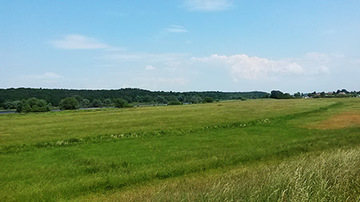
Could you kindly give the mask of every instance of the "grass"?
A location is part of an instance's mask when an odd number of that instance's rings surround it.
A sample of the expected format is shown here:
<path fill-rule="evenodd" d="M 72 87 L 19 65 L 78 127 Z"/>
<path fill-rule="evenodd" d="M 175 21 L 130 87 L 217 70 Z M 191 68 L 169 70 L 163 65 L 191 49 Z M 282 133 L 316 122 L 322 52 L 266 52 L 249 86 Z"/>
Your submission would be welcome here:
<path fill-rule="evenodd" d="M 195 129 L 200 127 L 238 122 L 246 122 L 263 118 L 267 118 L 311 110 L 315 108 L 324 107 L 336 102 L 332 100 L 321 101 L 319 100 L 312 101 L 298 100 L 254 100 L 256 101 L 232 102 L 178 106 L 163 106 L 140 108 L 121 109 L 93 110 L 70 112 L 52 112 L 36 114 L 37 113 L 19 115 L 15 114 L 4 115 L 0 116 L 0 146 L 16 144 L 26 144 L 74 138 L 125 133 L 130 132 L 137 132 L 159 130 L 188 129 Z"/>
<path fill-rule="evenodd" d="M 212 172 L 212 173 L 194 176 L 193 175 L 144 186 L 131 189 L 122 192 L 118 192 L 108 195 L 92 195 L 76 200 L 119 201 L 360 201 L 360 151 L 358 146 L 354 148 L 338 149 L 331 151 L 303 154 L 292 159 L 287 159 L 281 162 L 278 161 L 274 162 L 249 165 L 234 169 L 228 170 L 223 169 L 221 174 Z"/>
<path fill-rule="evenodd" d="M 43 201 L 66 200 L 154 200 L 208 200 L 212 201 L 225 200 L 286 200 L 313 200 L 342 200 L 346 196 L 334 190 L 344 186 L 345 193 L 351 193 L 350 201 L 358 199 L 359 170 L 354 169 L 354 173 L 347 173 L 345 181 L 336 181 L 328 186 L 325 182 L 333 177 L 322 174 L 328 166 L 316 170 L 315 174 L 310 174 L 317 162 L 329 163 L 332 173 L 344 173 L 352 161 L 358 160 L 359 154 L 355 149 L 360 147 L 360 127 L 356 124 L 340 129 L 313 129 L 311 124 L 324 122 L 340 113 L 358 113 L 360 99 L 348 99 L 278 100 L 257 100 L 241 102 L 227 102 L 197 105 L 156 107 L 67 112 L 53 112 L 38 114 L 16 114 L 0 116 L 0 201 L 8 201 L 39 200 Z M 305 174 L 297 176 L 302 184 L 297 188 L 293 177 L 297 167 Z M 348 161 L 339 161 L 344 155 Z M 331 158 L 337 156 L 337 160 Z"/>

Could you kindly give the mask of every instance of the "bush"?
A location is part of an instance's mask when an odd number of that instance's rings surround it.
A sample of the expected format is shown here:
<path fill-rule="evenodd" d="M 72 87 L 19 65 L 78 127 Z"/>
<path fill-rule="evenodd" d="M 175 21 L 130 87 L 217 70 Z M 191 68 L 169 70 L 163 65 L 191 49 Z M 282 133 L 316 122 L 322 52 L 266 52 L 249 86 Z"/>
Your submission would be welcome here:
<path fill-rule="evenodd" d="M 20 101 L 17 106 L 16 108 L 17 112 L 26 112 L 24 113 L 33 112 L 45 112 L 50 111 L 50 108 L 45 100 L 35 98 L 31 98 L 29 99 Z"/>
<path fill-rule="evenodd" d="M 98 99 L 94 99 L 91 103 L 91 106 L 94 107 L 102 107 L 103 106 L 103 102 L 102 101 Z"/>
<path fill-rule="evenodd" d="M 203 103 L 210 103 L 214 102 L 214 99 L 211 97 L 205 97 L 203 101 Z"/>
<path fill-rule="evenodd" d="M 167 104 L 170 105 L 180 105 L 183 104 L 179 101 L 171 101 Z"/>
<path fill-rule="evenodd" d="M 127 101 L 123 99 L 119 98 L 120 99 L 115 99 L 113 102 L 114 106 L 118 108 L 122 108 L 127 107 L 129 106 Z"/>
<path fill-rule="evenodd" d="M 64 99 L 60 101 L 60 102 L 59 106 L 61 110 L 74 110 L 79 108 L 79 104 L 78 100 L 74 97 L 68 97 Z"/>
<path fill-rule="evenodd" d="M 80 103 L 80 107 L 85 108 L 89 108 L 91 103 L 90 102 L 88 99 L 83 99 Z"/>

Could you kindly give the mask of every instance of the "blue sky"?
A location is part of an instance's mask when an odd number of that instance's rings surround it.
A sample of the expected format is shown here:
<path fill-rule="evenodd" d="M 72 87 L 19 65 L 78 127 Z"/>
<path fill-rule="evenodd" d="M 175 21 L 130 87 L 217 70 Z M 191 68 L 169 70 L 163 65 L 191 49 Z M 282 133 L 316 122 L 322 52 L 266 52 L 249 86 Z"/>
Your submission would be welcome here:
<path fill-rule="evenodd" d="M 7 1 L 3 0 L 0 7 L 0 88 L 19 87 L 89 89 L 116 89 L 128 87 L 170 91 L 202 91 L 209 90 L 232 91 L 246 91 L 259 90 L 268 92 L 274 89 L 290 92 L 330 91 L 345 88 L 349 90 L 360 90 L 360 0 L 296 0 L 292 1 L 276 0 L 271 1 L 259 0 L 161 0 L 143 1 L 107 0 L 103 1 L 93 0 L 81 1 L 69 0 L 39 1 L 17 0 Z"/>

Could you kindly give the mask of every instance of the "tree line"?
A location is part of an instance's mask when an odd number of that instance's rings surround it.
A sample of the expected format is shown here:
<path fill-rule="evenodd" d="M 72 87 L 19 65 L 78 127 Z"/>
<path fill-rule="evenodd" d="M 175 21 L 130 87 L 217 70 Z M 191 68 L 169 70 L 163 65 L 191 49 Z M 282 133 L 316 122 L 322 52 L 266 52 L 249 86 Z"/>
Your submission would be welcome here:
<path fill-rule="evenodd" d="M 306 98 L 333 98 L 352 97 L 359 97 L 360 95 L 360 90 L 359 92 L 353 91 L 349 91 L 345 89 L 341 89 L 343 90 L 339 90 L 325 93 L 326 92 L 316 92 L 316 91 L 309 93 L 302 93 L 298 92 L 292 95 L 291 95 L 288 93 L 284 93 L 278 90 L 272 90 L 268 97 L 270 98 L 277 99 L 287 99 Z"/>
<path fill-rule="evenodd" d="M 62 109 L 73 109 L 95 107 L 126 107 L 139 104 L 168 104 L 173 105 L 187 103 L 197 103 L 210 102 L 224 100 L 235 100 L 254 99 L 266 97 L 270 94 L 269 93 L 256 91 L 252 92 L 221 92 L 217 91 L 199 92 L 176 92 L 152 91 L 134 88 L 129 88 L 114 90 L 79 90 L 57 89 L 11 88 L 9 89 L 0 89 L 0 108 L 5 109 L 16 109 L 23 112 L 28 112 L 45 111 L 55 107 Z"/>

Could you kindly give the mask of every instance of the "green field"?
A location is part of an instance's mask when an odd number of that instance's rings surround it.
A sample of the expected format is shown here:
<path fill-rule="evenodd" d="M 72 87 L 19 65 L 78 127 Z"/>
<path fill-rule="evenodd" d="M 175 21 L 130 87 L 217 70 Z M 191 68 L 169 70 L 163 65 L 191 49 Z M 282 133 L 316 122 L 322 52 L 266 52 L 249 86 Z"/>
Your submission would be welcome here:
<path fill-rule="evenodd" d="M 0 201 L 56 201 L 60 200 L 158 201 L 224 201 L 228 200 L 253 201 L 360 201 L 360 98 L 331 99 L 257 100 L 223 102 L 207 104 L 92 110 L 0 115 Z"/>

